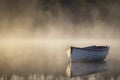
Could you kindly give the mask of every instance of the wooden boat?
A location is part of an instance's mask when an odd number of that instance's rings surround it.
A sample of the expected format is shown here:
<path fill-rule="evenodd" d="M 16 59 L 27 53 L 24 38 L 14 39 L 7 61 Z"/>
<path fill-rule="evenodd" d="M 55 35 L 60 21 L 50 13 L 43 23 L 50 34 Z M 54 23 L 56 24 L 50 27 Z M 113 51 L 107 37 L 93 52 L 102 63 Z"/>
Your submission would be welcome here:
<path fill-rule="evenodd" d="M 105 59 L 108 54 L 109 50 L 110 47 L 108 46 L 89 46 L 87 47 L 80 48 L 76 47 L 71 47 L 67 48 L 67 56 L 69 57 L 70 61 L 88 61 L 101 60 Z"/>
<path fill-rule="evenodd" d="M 107 71 L 108 70 L 108 66 L 106 62 L 102 60 L 102 61 L 88 62 L 81 63 L 79 62 L 75 63 L 77 62 L 73 62 L 69 64 L 66 70 L 66 75 L 71 78 L 73 77 L 85 75 L 89 75 L 95 73 L 100 73 L 104 71 Z"/>

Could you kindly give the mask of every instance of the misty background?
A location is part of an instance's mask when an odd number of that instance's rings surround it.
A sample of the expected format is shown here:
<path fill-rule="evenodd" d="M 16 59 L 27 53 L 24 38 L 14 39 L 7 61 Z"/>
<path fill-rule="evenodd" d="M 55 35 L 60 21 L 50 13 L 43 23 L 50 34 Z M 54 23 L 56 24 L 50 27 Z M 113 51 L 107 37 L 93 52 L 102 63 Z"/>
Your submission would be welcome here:
<path fill-rule="evenodd" d="M 55 57 L 55 61 L 58 61 L 57 64 L 63 64 L 63 62 L 67 60 L 66 52 L 65 49 L 70 46 L 77 46 L 82 47 L 80 46 L 97 45 L 108 45 L 112 48 L 113 47 L 115 48 L 110 51 L 117 52 L 118 50 L 118 46 L 120 35 L 120 26 L 120 10 L 119 12 L 120 6 L 120 2 L 119 0 L 113 1 L 115 0 L 0 0 L 0 48 L 1 62 L 2 60 L 4 64 L 11 64 L 11 60 L 16 62 L 12 63 L 15 65 L 15 64 L 19 65 L 25 63 L 25 64 L 29 64 L 29 62 L 34 63 L 38 62 L 38 67 L 39 65 L 40 58 L 42 63 L 47 61 L 52 60 L 54 61 L 53 56 Z M 115 54 L 110 54 L 110 56 L 116 54 L 114 53 Z M 21 61 L 21 58 L 25 58 L 23 59 Z M 17 60 L 15 59 L 18 58 Z"/>
<path fill-rule="evenodd" d="M 110 39 L 116 39 L 120 38 L 119 32 L 120 26 L 120 10 L 119 12 L 120 6 L 120 1 L 118 0 L 71 0 L 0 0 L 0 34 L 1 38 L 10 37 L 22 37 L 27 38 L 31 37 L 48 38 L 63 38 L 61 39 L 68 38 L 78 38 L 82 39 L 86 38 Z"/>
<path fill-rule="evenodd" d="M 120 59 L 119 58 L 119 47 L 120 40 L 119 42 L 120 34 L 120 0 L 0 0 L 0 77 L 8 76 L 13 74 L 14 73 L 21 73 L 21 75 L 29 73 L 29 74 L 34 73 L 43 73 L 47 74 L 51 73 L 58 74 L 65 74 L 66 67 L 69 59 L 67 58 L 66 51 L 65 49 L 70 46 L 79 46 L 79 47 L 91 45 L 106 45 L 110 46 L 110 51 L 108 56 L 106 59 L 111 67 L 112 72 L 110 73 L 115 73 L 119 74 L 120 73 L 118 64 Z"/>

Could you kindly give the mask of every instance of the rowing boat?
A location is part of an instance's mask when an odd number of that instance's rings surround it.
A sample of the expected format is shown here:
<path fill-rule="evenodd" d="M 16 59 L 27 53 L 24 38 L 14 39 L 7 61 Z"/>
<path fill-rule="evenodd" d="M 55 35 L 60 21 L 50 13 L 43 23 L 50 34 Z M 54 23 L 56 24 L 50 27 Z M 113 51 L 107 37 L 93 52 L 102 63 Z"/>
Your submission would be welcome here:
<path fill-rule="evenodd" d="M 107 57 L 109 50 L 110 47 L 108 46 L 90 46 L 81 48 L 77 47 L 72 47 L 72 46 L 68 48 L 67 49 L 67 55 L 71 62 L 72 60 L 73 62 L 76 61 L 88 61 L 101 60 L 105 59 Z"/>

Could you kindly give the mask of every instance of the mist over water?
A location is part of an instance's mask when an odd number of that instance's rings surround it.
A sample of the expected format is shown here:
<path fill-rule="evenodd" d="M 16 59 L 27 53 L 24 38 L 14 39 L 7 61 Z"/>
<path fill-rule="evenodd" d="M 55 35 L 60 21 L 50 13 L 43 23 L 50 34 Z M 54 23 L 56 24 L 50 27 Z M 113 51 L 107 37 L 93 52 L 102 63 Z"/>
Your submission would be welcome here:
<path fill-rule="evenodd" d="M 26 75 L 28 80 L 29 80 L 28 77 L 33 77 L 30 79 L 36 80 L 35 77 L 40 79 L 45 80 L 44 77 L 50 77 L 52 80 L 51 76 L 52 76 L 61 80 L 66 79 L 65 75 L 66 68 L 69 63 L 69 59 L 67 57 L 66 52 L 66 48 L 70 46 L 76 46 L 80 47 L 92 45 L 106 45 L 110 46 L 110 51 L 108 57 L 104 60 L 109 64 L 110 70 L 109 75 L 107 75 L 108 76 L 119 77 L 120 70 L 119 69 L 120 64 L 115 64 L 115 63 L 119 62 L 119 51 L 120 45 L 119 47 L 120 39 L 119 41 L 120 35 L 120 26 L 119 28 L 120 22 L 119 24 L 120 18 L 119 10 L 120 8 L 119 1 L 114 2 L 113 0 L 107 1 L 109 0 L 102 1 L 90 0 L 92 1 L 86 0 L 51 0 L 0 0 L 0 79 L 2 80 L 7 78 L 8 79 L 12 79 L 11 76 L 14 77 L 17 75 L 17 80 L 22 79 L 24 79 L 19 76 L 25 77 Z M 103 74 L 105 78 L 108 78 L 105 73 L 99 74 L 98 72 L 98 75 L 103 76 Z M 86 79 L 92 75 L 87 76 L 83 76 L 83 79 Z M 97 78 L 99 77 L 97 77 L 93 75 L 95 77 Z M 117 66 L 112 66 L 115 65 Z M 76 77 L 75 80 L 77 79 Z"/>

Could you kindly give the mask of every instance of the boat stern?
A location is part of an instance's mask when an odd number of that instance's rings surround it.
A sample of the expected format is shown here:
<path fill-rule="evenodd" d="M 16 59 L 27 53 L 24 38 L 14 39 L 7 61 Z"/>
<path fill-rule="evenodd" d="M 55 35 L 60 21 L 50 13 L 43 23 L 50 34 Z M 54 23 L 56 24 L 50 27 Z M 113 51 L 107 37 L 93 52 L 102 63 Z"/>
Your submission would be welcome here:
<path fill-rule="evenodd" d="M 71 47 L 70 47 L 66 49 L 66 52 L 69 59 L 71 59 Z"/>

